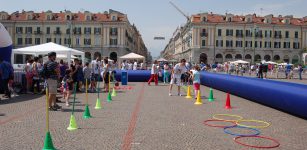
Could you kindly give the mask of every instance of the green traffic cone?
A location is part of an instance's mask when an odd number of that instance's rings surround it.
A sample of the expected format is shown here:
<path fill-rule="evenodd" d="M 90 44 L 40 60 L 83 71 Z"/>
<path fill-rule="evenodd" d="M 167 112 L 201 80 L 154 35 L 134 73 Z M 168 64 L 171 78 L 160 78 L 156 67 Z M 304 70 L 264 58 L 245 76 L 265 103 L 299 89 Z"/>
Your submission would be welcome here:
<path fill-rule="evenodd" d="M 74 115 L 72 114 L 70 118 L 70 123 L 68 128 L 66 128 L 70 131 L 72 131 L 78 129 Z"/>
<path fill-rule="evenodd" d="M 117 94 L 115 88 L 113 88 L 112 93 L 111 97 L 112 96 L 113 97 L 117 96 Z"/>
<path fill-rule="evenodd" d="M 84 119 L 87 119 L 92 117 L 90 113 L 89 107 L 88 104 L 85 106 L 85 110 L 83 116 Z"/>
<path fill-rule="evenodd" d="M 97 98 L 96 103 L 95 109 L 101 109 L 102 107 L 101 106 L 101 102 L 99 98 Z"/>
<path fill-rule="evenodd" d="M 208 101 L 210 102 L 214 101 L 213 92 L 212 88 L 210 88 L 209 96 Z"/>
<path fill-rule="evenodd" d="M 46 136 L 44 142 L 44 146 L 42 150 L 55 150 L 52 140 L 50 132 L 48 131 L 46 134 Z"/>
<path fill-rule="evenodd" d="M 108 91 L 107 102 L 111 102 L 112 100 L 111 93 L 109 92 Z"/>

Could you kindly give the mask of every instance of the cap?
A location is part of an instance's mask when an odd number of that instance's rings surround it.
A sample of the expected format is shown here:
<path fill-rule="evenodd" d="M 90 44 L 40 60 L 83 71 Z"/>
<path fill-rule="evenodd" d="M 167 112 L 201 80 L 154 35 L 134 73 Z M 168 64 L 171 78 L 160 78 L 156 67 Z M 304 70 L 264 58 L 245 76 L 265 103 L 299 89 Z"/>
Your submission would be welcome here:
<path fill-rule="evenodd" d="M 48 57 L 55 56 L 56 56 L 56 53 L 54 52 L 49 52 L 48 55 Z"/>

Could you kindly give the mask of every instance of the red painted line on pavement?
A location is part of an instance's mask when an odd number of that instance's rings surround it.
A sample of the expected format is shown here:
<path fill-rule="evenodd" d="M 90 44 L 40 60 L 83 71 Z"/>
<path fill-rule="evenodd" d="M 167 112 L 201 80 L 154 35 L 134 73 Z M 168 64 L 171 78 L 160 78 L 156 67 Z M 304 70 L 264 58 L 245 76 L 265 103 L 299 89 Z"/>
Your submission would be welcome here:
<path fill-rule="evenodd" d="M 122 150 L 130 150 L 131 148 L 131 144 L 133 139 L 133 135 L 136 127 L 137 120 L 137 116 L 139 112 L 140 108 L 141 101 L 143 100 L 145 83 L 143 83 L 142 88 L 140 94 L 137 99 L 137 102 L 134 108 L 131 118 L 128 128 L 128 130 L 125 135 L 124 138 L 122 148 Z"/>

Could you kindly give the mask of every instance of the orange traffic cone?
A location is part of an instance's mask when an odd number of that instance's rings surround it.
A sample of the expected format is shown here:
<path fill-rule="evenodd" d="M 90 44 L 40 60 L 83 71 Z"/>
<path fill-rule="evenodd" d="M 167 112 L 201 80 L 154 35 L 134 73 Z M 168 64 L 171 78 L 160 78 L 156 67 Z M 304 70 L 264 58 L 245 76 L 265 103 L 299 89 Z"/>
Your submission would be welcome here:
<path fill-rule="evenodd" d="M 228 92 L 227 94 L 225 108 L 227 109 L 231 109 L 230 96 L 230 94 Z"/>

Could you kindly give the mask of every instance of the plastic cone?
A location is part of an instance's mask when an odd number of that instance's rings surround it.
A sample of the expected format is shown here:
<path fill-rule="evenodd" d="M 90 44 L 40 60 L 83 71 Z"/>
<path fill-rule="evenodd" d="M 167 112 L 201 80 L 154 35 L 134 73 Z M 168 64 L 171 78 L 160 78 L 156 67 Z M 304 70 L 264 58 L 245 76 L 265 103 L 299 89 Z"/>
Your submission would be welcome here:
<path fill-rule="evenodd" d="M 113 88 L 111 96 L 113 97 L 117 96 L 117 94 L 115 88 Z"/>
<path fill-rule="evenodd" d="M 201 105 L 202 103 L 201 97 L 200 90 L 198 90 L 197 98 L 195 103 L 193 104 L 197 105 Z"/>
<path fill-rule="evenodd" d="M 225 108 L 227 109 L 231 109 L 230 98 L 230 94 L 228 92 L 227 94 Z"/>
<path fill-rule="evenodd" d="M 88 104 L 85 106 L 85 112 L 84 110 L 83 118 L 87 119 L 92 117 L 90 113 L 89 107 Z"/>
<path fill-rule="evenodd" d="M 52 138 L 50 133 L 49 130 L 46 134 L 46 136 L 44 142 L 44 146 L 42 150 L 55 150 L 52 140 Z"/>
<path fill-rule="evenodd" d="M 184 98 L 191 99 L 192 98 L 190 90 L 190 86 L 188 86 L 187 91 L 187 96 Z"/>
<path fill-rule="evenodd" d="M 70 118 L 70 123 L 68 128 L 66 128 L 70 131 L 72 131 L 78 129 L 74 115 L 72 114 Z"/>
<path fill-rule="evenodd" d="M 97 98 L 96 103 L 95 109 L 101 109 L 102 107 L 101 106 L 101 102 L 99 98 Z"/>
<path fill-rule="evenodd" d="M 112 100 L 111 93 L 109 92 L 108 91 L 107 102 L 111 102 Z"/>
<path fill-rule="evenodd" d="M 209 96 L 208 101 L 210 101 L 210 102 L 214 101 L 213 92 L 212 88 L 210 88 Z"/>

